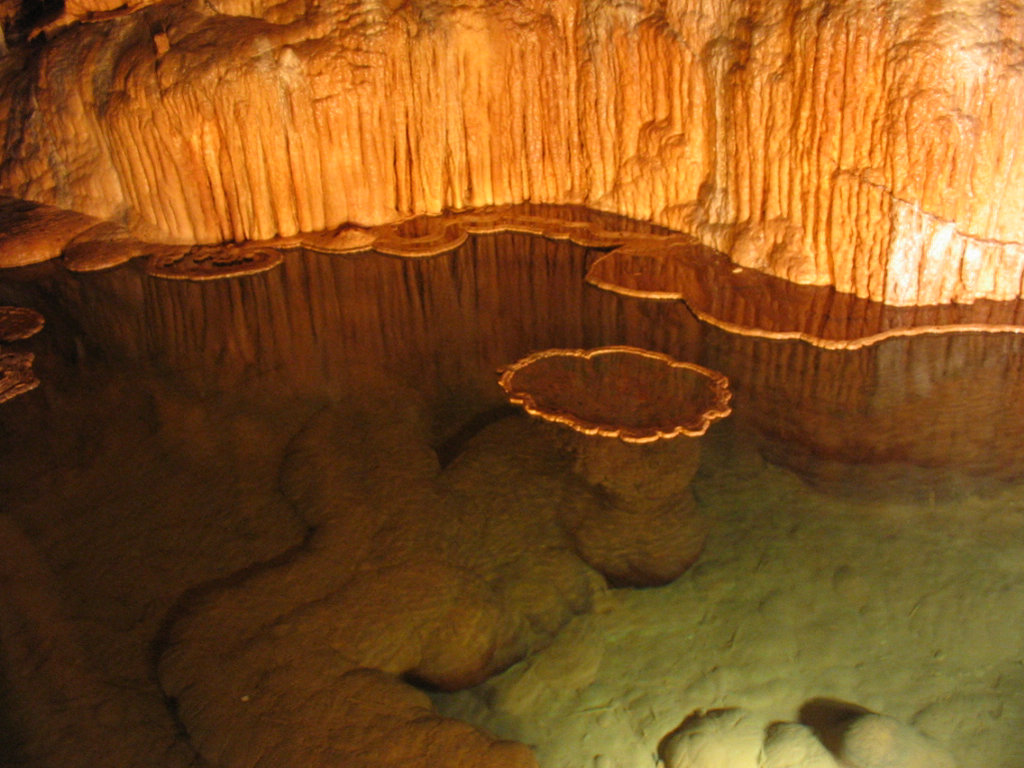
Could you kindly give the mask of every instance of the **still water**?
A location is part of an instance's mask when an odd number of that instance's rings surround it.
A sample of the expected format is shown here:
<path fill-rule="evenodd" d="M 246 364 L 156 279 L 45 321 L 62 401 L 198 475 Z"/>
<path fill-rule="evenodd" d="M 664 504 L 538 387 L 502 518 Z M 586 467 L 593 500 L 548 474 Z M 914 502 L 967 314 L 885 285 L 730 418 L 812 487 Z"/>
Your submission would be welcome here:
<path fill-rule="evenodd" d="M 797 720 L 813 701 L 839 701 L 891 715 L 944 745 L 963 767 L 1018 768 L 1024 762 L 1024 338 L 1010 334 L 962 334 L 900 338 L 848 352 L 726 334 L 697 322 L 681 304 L 621 297 L 587 286 L 582 275 L 599 252 L 523 234 L 475 236 L 455 252 L 420 260 L 289 252 L 280 268 L 262 275 L 205 283 L 157 280 L 135 263 L 104 273 L 73 275 L 48 266 L 1 276 L 0 303 L 29 305 L 47 316 L 47 331 L 18 346 L 36 353 L 41 387 L 0 407 L 0 475 L 6 543 L 21 552 L 5 566 L 8 586 L 29 571 L 39 577 L 3 597 L 0 764 L 32 765 L 60 739 L 125 754 L 163 744 L 154 765 L 188 764 L 194 746 L 215 764 L 244 765 L 229 737 L 204 742 L 196 733 L 267 728 L 266 720 L 225 722 L 202 680 L 183 682 L 167 651 L 174 643 L 205 638 L 202 622 L 180 622 L 199 600 L 227 637 L 258 633 L 264 604 L 246 614 L 246 601 L 311 605 L 357 577 L 358 526 L 318 539 L 336 521 L 338 500 L 370 517 L 393 505 L 435 509 L 389 533 L 389 553 L 443 549 L 487 516 L 549 517 L 567 468 L 545 453 L 546 429 L 506 406 L 496 370 L 538 349 L 631 344 L 722 371 L 732 382 L 734 415 L 709 429 L 692 487 L 710 534 L 696 565 L 669 586 L 613 590 L 572 581 L 557 606 L 522 609 L 532 622 L 554 622 L 521 641 L 498 676 L 460 692 L 431 694 L 439 711 L 532 746 L 544 768 L 655 766 L 659 741 L 694 710 L 744 706 L 769 720 Z M 361 638 L 382 669 L 405 669 L 379 627 Z M 482 567 L 508 557 L 506 538 L 480 536 L 470 557 Z M 108 703 L 118 716 L 81 726 L 81 701 Z M 62 666 L 30 665 L 41 635 L 54 643 Z M 319 674 L 303 666 L 295 687 Z M 432 472 L 429 492 L 413 490 Z M 219 603 L 236 605 L 228 622 Z"/>

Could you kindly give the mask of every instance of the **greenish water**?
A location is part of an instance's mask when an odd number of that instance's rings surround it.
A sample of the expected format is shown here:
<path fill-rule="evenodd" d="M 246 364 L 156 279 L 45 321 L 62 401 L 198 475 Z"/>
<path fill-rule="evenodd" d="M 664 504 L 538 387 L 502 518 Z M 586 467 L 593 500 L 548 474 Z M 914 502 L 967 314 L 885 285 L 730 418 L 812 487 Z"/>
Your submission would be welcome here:
<path fill-rule="evenodd" d="M 937 497 L 919 473 L 910 487 L 890 468 L 876 475 L 864 470 L 842 492 L 816 490 L 787 470 L 763 462 L 750 439 L 724 426 L 706 441 L 703 467 L 694 484 L 702 513 L 712 521 L 710 538 L 698 563 L 674 583 L 657 589 L 615 591 L 597 613 L 577 619 L 553 646 L 474 690 L 434 697 L 441 710 L 537 747 L 542 766 L 655 766 L 659 741 L 693 712 L 743 706 L 768 721 L 799 721 L 806 706 L 822 699 L 853 704 L 896 717 L 943 743 L 963 766 L 1018 766 L 1024 759 L 1024 667 L 1021 656 L 1024 603 L 1024 506 L 1020 484 L 961 481 L 957 492 Z"/>
<path fill-rule="evenodd" d="M 73 276 L 52 270 L 0 281 L 0 301 L 34 306 L 49 318 L 46 332 L 18 347 L 36 352 L 40 389 L 0 406 L 1 489 L 5 513 L 31 542 L 50 575 L 56 610 L 38 615 L 12 597 L 4 604 L 9 628 L 31 616 L 79 648 L 61 673 L 27 686 L 16 652 L 32 630 L 5 635 L 4 728 L 32 718 L 77 722 L 76 710 L 59 691 L 69 678 L 100 702 L 117 701 L 141 742 L 173 742 L 188 727 L 170 714 L 154 666 L 183 595 L 240 583 L 300 549 L 319 522 L 281 489 L 282 466 L 297 435 L 328 407 L 352 419 L 352 432 L 383 421 L 433 449 L 453 473 L 463 455 L 512 471 L 526 449 L 489 438 L 523 417 L 505 408 L 495 370 L 539 348 L 634 344 L 725 372 L 734 390 L 733 415 L 702 438 L 702 465 L 692 487 L 711 531 L 701 558 L 680 580 L 661 588 L 601 591 L 594 607 L 571 621 L 547 648 L 476 688 L 433 697 L 441 711 L 534 746 L 544 768 L 654 766 L 659 740 L 694 710 L 743 705 L 777 721 L 799 719 L 801 707 L 820 697 L 849 702 L 899 718 L 945 744 L 964 767 L 1013 768 L 1024 764 L 1024 381 L 1024 340 L 1012 335 L 965 334 L 897 339 L 854 352 L 822 351 L 801 343 L 740 338 L 700 325 L 681 305 L 616 297 L 584 285 L 583 274 L 593 251 L 516 234 L 472 238 L 459 252 L 425 260 L 290 254 L 275 272 L 228 282 L 193 284 L 155 281 L 133 265 L 102 274 Z M 495 476 L 464 474 L 460 494 L 486 496 Z M 340 495 L 377 481 L 339 471 L 329 479 Z M 87 738 L 62 725 L 72 742 L 124 738 L 97 725 Z M 525 491 L 522 514 L 542 512 L 552 497 Z M 403 483 L 400 462 L 386 482 Z"/>

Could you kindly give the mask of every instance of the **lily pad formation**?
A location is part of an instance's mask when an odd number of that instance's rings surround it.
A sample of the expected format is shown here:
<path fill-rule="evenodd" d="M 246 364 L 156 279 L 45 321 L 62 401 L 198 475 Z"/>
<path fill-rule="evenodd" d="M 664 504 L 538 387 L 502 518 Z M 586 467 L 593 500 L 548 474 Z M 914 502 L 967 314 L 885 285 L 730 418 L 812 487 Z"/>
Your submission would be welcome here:
<path fill-rule="evenodd" d="M 40 383 L 33 371 L 34 354 L 28 352 L 7 350 L 0 348 L 0 404 L 37 387 Z M 26 339 L 40 331 L 44 324 L 44 317 L 34 310 L 23 307 L 0 306 L 0 342 L 6 343 Z"/>
<path fill-rule="evenodd" d="M 33 374 L 32 366 L 34 359 L 34 355 L 27 352 L 0 351 L 0 404 L 34 389 L 39 385 L 39 379 Z"/>
<path fill-rule="evenodd" d="M 39 332 L 45 324 L 44 316 L 34 310 L 24 307 L 0 306 L 0 342 L 12 342 L 29 338 Z"/>
<path fill-rule="evenodd" d="M 265 272 L 278 266 L 284 258 L 280 250 L 252 245 L 224 245 L 220 246 L 197 246 L 182 252 L 152 255 L 148 263 L 147 271 L 150 276 L 168 279 L 182 279 L 198 281 L 240 277 Z"/>
<path fill-rule="evenodd" d="M 521 359 L 504 370 L 499 382 L 511 402 L 520 405 L 530 414 L 568 427 L 581 434 L 617 438 L 628 443 L 649 443 L 682 435 L 696 437 L 704 434 L 713 422 L 729 415 L 730 393 L 726 376 L 693 363 L 677 361 L 664 354 L 627 346 L 616 346 L 587 350 L 546 349 Z"/>
<path fill-rule="evenodd" d="M 77 235 L 101 223 L 98 219 L 73 211 L 53 206 L 0 195 L 0 268 L 20 267 L 47 261 L 58 257 L 65 245 Z"/>
<path fill-rule="evenodd" d="M 449 252 L 461 246 L 469 235 L 515 232 L 574 242 L 584 247 L 611 248 L 628 241 L 668 230 L 618 216 L 571 205 L 506 205 L 438 215 L 411 217 L 399 222 L 370 227 L 347 224 L 335 228 L 258 241 L 247 241 L 195 246 L 148 242 L 135 238 L 124 227 L 112 222 L 101 222 L 59 208 L 0 197 L 0 224 L 7 228 L 0 238 L 0 268 L 16 267 L 57 258 L 71 271 L 81 272 L 112 268 L 134 258 L 148 257 L 147 271 L 154 277 L 200 280 L 235 277 L 267 270 L 280 264 L 281 258 L 273 252 L 304 248 L 318 252 L 344 254 L 371 250 L 403 258 L 425 258 Z"/>
<path fill-rule="evenodd" d="M 956 332 L 1024 332 L 1024 300 L 993 301 L 981 299 L 965 304 L 954 303 L 913 306 L 893 306 L 842 292 L 831 286 L 801 285 L 737 265 L 723 254 L 690 238 L 678 236 L 631 244 L 608 252 L 594 262 L 587 274 L 588 283 L 620 294 L 657 300 L 681 300 L 700 319 L 733 333 L 775 339 L 798 339 L 826 349 L 858 349 L 893 337 Z"/>
<path fill-rule="evenodd" d="M 698 557 L 707 532 L 689 485 L 699 465 L 699 438 L 712 423 L 729 415 L 731 394 L 726 377 L 709 369 L 636 347 L 618 346 L 586 350 L 551 349 L 529 355 L 504 370 L 499 381 L 511 403 L 520 405 L 530 414 L 568 429 L 571 438 L 567 441 L 575 472 L 608 501 L 603 516 L 575 519 L 567 527 L 583 559 L 604 573 L 613 584 L 637 586 L 666 583 L 681 575 Z"/>
<path fill-rule="evenodd" d="M 428 258 L 458 249 L 472 235 L 514 232 L 573 242 L 584 247 L 607 250 L 592 265 L 586 277 L 591 285 L 625 295 L 660 300 L 681 300 L 699 319 L 733 333 L 776 339 L 798 339 L 826 349 L 858 349 L 892 337 L 955 332 L 1024 332 L 1024 301 L 979 299 L 969 303 L 894 306 L 821 285 L 803 285 L 738 265 L 725 254 L 686 234 L 581 207 L 562 205 L 508 205 L 408 219 L 399 223 L 368 227 L 352 225 L 269 240 L 206 246 L 167 245 L 138 240 L 120 225 L 88 219 L 60 209 L 8 199 L 0 207 L 0 219 L 14 222 L 0 238 L 0 267 L 15 267 L 56 258 L 70 271 L 87 272 L 116 267 L 134 258 L 147 258 L 147 274 L 159 278 L 201 281 L 257 274 L 278 267 L 289 250 L 302 248 L 318 252 L 344 254 L 371 250 L 400 258 Z"/>

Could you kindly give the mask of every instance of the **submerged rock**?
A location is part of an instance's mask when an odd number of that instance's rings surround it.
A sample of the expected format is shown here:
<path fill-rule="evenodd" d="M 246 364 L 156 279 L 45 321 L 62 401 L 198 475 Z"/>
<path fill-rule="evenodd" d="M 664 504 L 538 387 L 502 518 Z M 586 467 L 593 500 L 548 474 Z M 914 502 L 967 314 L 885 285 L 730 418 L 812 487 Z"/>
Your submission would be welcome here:
<path fill-rule="evenodd" d="M 845 730 L 841 739 L 839 753 L 844 762 L 852 768 L 956 768 L 955 760 L 944 747 L 911 727 L 891 717 L 874 713 L 869 713 L 855 719 Z"/>
<path fill-rule="evenodd" d="M 801 723 L 774 723 L 768 728 L 764 741 L 764 768 L 839 768 L 835 758 L 818 739 L 811 729 Z"/>
<path fill-rule="evenodd" d="M 659 751 L 666 768 L 762 768 L 762 747 L 765 729 L 764 721 L 746 710 L 738 707 L 695 713 L 686 718 L 680 726 L 662 741 Z"/>

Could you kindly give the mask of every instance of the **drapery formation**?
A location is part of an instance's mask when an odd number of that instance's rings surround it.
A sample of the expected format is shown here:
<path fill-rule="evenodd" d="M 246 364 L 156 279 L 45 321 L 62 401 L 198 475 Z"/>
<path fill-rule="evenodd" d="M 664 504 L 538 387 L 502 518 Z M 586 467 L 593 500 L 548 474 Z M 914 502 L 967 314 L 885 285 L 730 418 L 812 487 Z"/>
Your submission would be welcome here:
<path fill-rule="evenodd" d="M 687 231 L 744 265 L 801 283 L 836 285 L 839 290 L 897 305 L 1019 297 L 1024 269 L 1024 151 L 1024 8 L 1012 2 L 889 0 L 883 2 L 648 0 L 626 4 L 592 0 L 479 3 L 326 2 L 321 5 L 220 0 L 199 6 L 130 6 L 116 14 L 78 2 L 44 33 L 46 43 L 16 45 L 0 61 L 0 114 L 3 124 L 0 192 L 118 220 L 148 238 L 177 243 L 239 241 L 321 230 L 345 223 L 378 224 L 417 214 L 525 201 L 582 204 Z"/>

